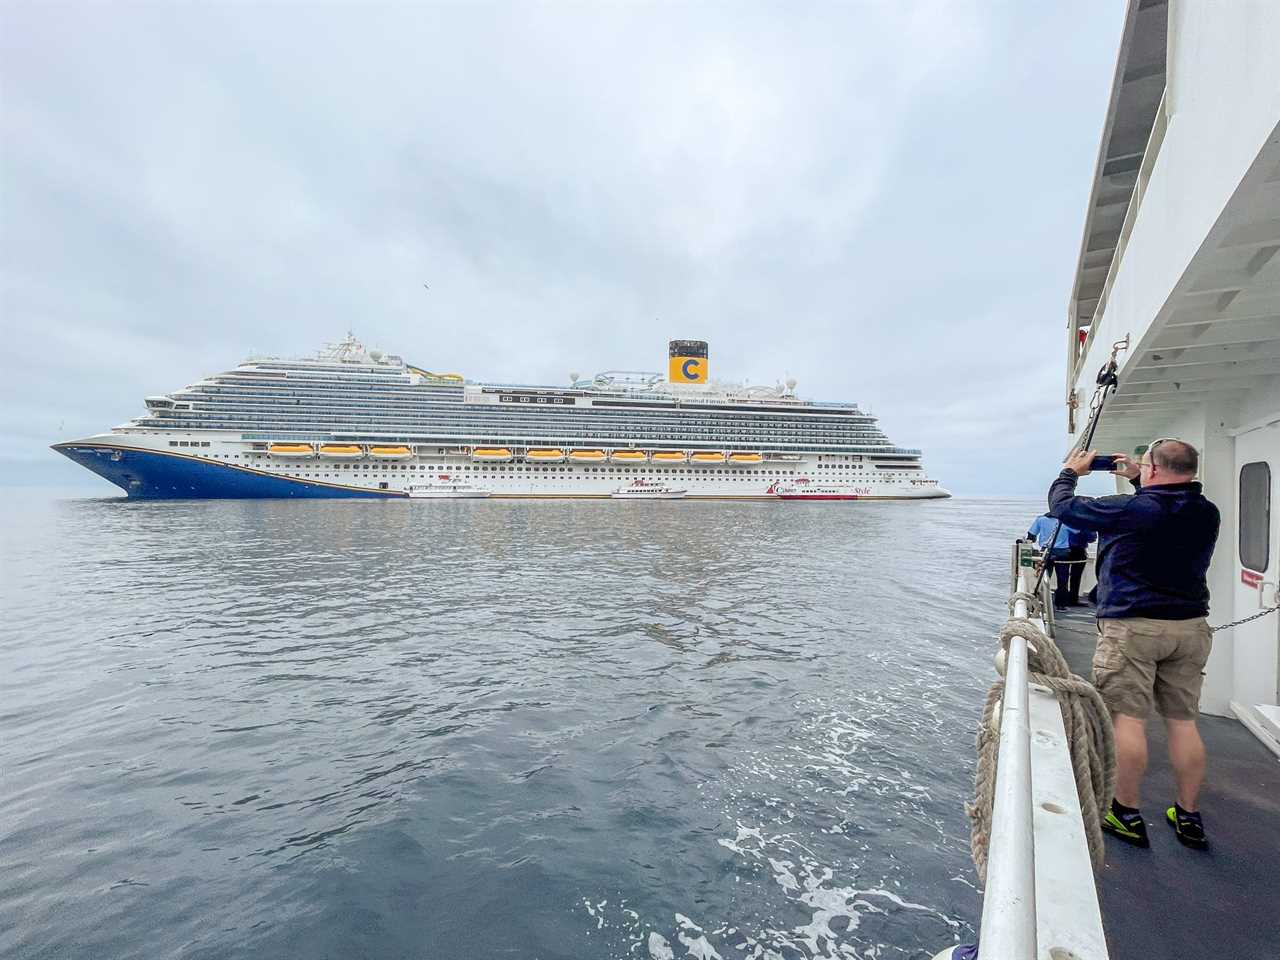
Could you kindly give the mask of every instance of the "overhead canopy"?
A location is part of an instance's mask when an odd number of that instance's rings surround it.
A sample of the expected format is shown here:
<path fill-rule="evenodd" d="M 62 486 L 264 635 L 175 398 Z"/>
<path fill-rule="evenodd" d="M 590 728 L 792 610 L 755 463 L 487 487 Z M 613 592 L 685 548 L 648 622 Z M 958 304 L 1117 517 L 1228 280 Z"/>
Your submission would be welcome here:
<path fill-rule="evenodd" d="M 1130 0 L 1107 114 L 1098 156 L 1072 296 L 1071 321 L 1075 328 L 1090 325 L 1117 250 L 1122 228 L 1165 87 L 1168 8 L 1167 0 Z"/>
<path fill-rule="evenodd" d="M 1265 388 L 1270 378 L 1280 376 L 1280 139 L 1279 135 L 1265 147 L 1222 214 L 1219 222 L 1191 263 L 1165 308 L 1124 365 L 1108 429 L 1141 434 L 1161 429 L 1176 412 L 1213 400 L 1242 400 L 1251 391 Z"/>

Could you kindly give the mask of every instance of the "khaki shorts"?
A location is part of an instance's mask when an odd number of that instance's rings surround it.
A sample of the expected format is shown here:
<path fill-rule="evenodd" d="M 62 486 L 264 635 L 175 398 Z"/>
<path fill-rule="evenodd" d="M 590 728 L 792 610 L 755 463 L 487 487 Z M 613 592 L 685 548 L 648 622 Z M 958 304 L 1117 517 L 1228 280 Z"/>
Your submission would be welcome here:
<path fill-rule="evenodd" d="M 1197 718 L 1204 670 L 1211 647 L 1212 635 L 1206 619 L 1166 620 L 1145 618 L 1099 619 L 1099 639 L 1093 661 L 1094 684 L 1112 712 L 1144 719 L 1150 715 L 1153 701 L 1159 713 L 1167 719 L 1188 720 Z"/>

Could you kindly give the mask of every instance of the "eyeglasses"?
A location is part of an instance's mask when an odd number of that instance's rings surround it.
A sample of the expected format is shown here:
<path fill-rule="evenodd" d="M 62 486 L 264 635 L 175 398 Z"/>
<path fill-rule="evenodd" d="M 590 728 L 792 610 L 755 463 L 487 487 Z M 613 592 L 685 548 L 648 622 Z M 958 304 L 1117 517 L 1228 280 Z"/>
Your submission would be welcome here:
<path fill-rule="evenodd" d="M 1140 465 L 1152 465 L 1152 456 L 1156 447 L 1165 442 L 1176 440 L 1178 438 L 1159 438 L 1150 442 L 1147 446 L 1144 459 L 1146 463 L 1140 463 Z"/>

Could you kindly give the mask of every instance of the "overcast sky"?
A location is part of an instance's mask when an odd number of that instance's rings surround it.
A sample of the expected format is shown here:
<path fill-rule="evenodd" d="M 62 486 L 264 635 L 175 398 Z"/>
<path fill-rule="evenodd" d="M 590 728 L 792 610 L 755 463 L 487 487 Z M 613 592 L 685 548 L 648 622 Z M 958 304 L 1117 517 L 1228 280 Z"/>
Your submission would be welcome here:
<path fill-rule="evenodd" d="M 98 482 L 46 445 L 98 432 L 141 412 L 142 399 L 232 366 L 249 353 L 305 354 L 351 329 L 363 340 L 425 367 L 503 381 L 564 383 L 572 370 L 663 369 L 669 337 L 710 340 L 713 376 L 768 383 L 792 375 L 807 398 L 860 401 L 899 445 L 923 447 L 928 470 L 959 494 L 1042 494 L 1065 450 L 1065 312 L 1124 11 L 1122 3 L 1007 3 L 533 5 L 0 5 L 3 324 L 0 466 L 3 478 Z"/>

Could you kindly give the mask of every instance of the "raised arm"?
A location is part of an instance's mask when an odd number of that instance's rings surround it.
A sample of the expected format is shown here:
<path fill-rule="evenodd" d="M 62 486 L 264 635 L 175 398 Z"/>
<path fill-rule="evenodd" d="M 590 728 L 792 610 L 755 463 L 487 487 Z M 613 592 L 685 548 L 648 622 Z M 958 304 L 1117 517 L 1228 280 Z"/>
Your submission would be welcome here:
<path fill-rule="evenodd" d="M 1072 469 L 1064 468 L 1049 489 L 1048 500 L 1049 511 L 1052 516 L 1080 530 L 1098 532 L 1105 532 L 1127 528 L 1130 524 L 1127 509 L 1133 497 L 1123 495 L 1097 498 L 1073 495 L 1079 478 Z"/>

